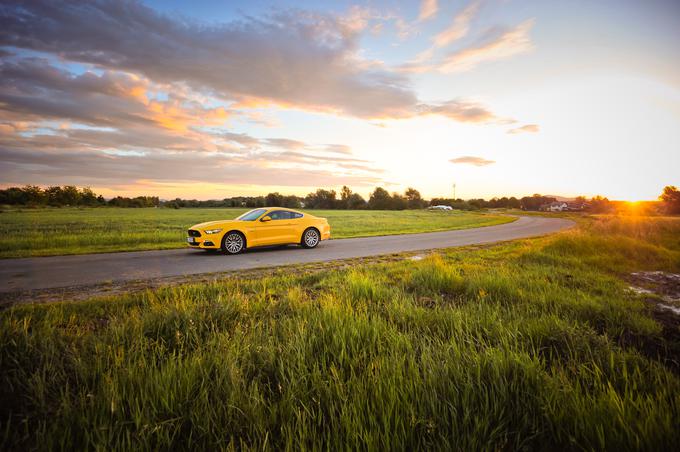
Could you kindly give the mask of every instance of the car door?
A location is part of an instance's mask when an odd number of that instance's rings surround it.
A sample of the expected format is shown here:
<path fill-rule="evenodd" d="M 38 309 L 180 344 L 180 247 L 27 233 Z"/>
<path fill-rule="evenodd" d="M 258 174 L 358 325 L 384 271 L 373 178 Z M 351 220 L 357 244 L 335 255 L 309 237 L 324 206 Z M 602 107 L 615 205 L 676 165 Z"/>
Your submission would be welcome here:
<path fill-rule="evenodd" d="M 304 216 L 302 213 L 294 212 L 290 212 L 291 218 L 290 222 L 291 222 L 293 238 L 292 236 L 292 242 L 300 242 L 305 226 Z"/>
<path fill-rule="evenodd" d="M 272 245 L 292 243 L 296 241 L 293 239 L 294 233 L 294 226 L 291 220 L 291 212 L 284 210 L 273 210 L 266 215 L 272 219 L 269 221 L 259 221 L 256 234 L 258 245 Z"/>

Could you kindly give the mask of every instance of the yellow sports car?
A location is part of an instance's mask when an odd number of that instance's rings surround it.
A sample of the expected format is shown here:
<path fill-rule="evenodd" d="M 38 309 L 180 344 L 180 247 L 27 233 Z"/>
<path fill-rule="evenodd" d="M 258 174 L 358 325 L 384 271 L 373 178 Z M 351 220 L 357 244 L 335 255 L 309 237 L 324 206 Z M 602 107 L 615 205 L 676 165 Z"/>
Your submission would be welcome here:
<path fill-rule="evenodd" d="M 215 250 L 220 249 L 229 254 L 237 254 L 248 248 L 263 246 L 298 244 L 306 248 L 315 248 L 319 242 L 330 238 L 330 226 L 326 219 L 289 209 L 276 207 L 274 208 L 258 208 L 245 213 L 234 220 L 213 221 L 194 225 L 188 231 L 187 243 L 190 247 L 208 250 Z"/>

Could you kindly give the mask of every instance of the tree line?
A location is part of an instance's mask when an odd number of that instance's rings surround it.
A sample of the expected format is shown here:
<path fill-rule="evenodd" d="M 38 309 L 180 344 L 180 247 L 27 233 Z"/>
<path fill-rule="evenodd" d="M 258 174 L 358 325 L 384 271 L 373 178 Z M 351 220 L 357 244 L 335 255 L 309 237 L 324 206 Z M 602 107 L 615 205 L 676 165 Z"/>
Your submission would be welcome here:
<path fill-rule="evenodd" d="M 429 205 L 427 201 L 423 200 L 419 192 L 411 187 L 402 194 L 396 193 L 391 194 L 382 188 L 376 188 L 367 201 L 360 194 L 352 192 L 348 186 L 343 186 L 339 193 L 334 190 L 318 189 L 303 197 L 292 195 L 283 195 L 277 192 L 270 193 L 265 196 L 258 196 L 246 197 L 242 196 L 227 198 L 220 200 L 209 200 L 205 201 L 176 199 L 164 202 L 163 206 L 176 208 L 189 207 L 246 207 L 253 208 L 269 206 L 276 207 L 320 209 L 368 209 L 391 210 L 416 209 L 425 207 Z"/>
<path fill-rule="evenodd" d="M 344 185 L 339 192 L 320 188 L 304 197 L 292 195 L 283 195 L 277 192 L 270 193 L 265 196 L 239 196 L 217 200 L 189 200 L 177 198 L 173 200 L 161 201 L 158 196 L 139 196 L 134 198 L 118 196 L 107 200 L 101 195 L 96 194 L 89 188 L 80 188 L 70 185 L 49 187 L 44 189 L 38 186 L 28 185 L 23 187 L 12 187 L 0 190 L 0 205 L 38 206 L 79 206 L 94 207 L 101 206 L 124 207 L 162 207 L 175 208 L 198 207 L 240 207 L 253 208 L 269 206 L 276 207 L 322 209 L 348 209 L 393 210 L 420 209 L 437 205 L 446 205 L 458 210 L 475 210 L 493 208 L 510 208 L 531 211 L 538 211 L 544 206 L 557 201 L 555 197 L 536 194 L 520 198 L 512 197 L 494 197 L 489 200 L 481 199 L 470 199 L 434 198 L 428 201 L 423 199 L 419 191 L 411 187 L 407 188 L 403 193 L 389 192 L 381 187 L 376 187 L 367 200 Z M 584 197 L 576 197 L 573 203 L 592 213 L 610 213 L 629 209 L 625 203 L 610 201 L 607 197 L 596 196 L 589 200 Z M 659 198 L 663 212 L 670 214 L 680 214 L 680 191 L 674 186 L 666 186 Z M 646 203 L 644 213 L 656 213 L 656 206 Z"/>
<path fill-rule="evenodd" d="M 101 195 L 97 195 L 89 187 L 81 188 L 72 185 L 58 186 L 51 186 L 45 189 L 38 186 L 28 185 L 23 187 L 11 187 L 0 191 L 0 205 L 43 206 L 62 207 L 66 206 L 89 207 L 105 206 L 124 207 L 156 207 L 161 204 L 158 196 L 142 196 L 131 198 L 118 196 L 107 200 Z"/>

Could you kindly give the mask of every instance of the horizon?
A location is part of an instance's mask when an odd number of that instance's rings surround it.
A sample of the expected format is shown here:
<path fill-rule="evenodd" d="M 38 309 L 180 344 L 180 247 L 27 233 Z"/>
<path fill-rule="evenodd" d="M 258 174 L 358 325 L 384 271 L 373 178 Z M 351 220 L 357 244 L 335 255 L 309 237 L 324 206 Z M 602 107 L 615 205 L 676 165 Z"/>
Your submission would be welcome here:
<path fill-rule="evenodd" d="M 527 197 L 539 196 L 547 198 L 554 198 L 559 202 L 571 202 L 582 196 L 587 202 L 597 197 L 602 197 L 614 203 L 627 203 L 631 204 L 661 202 L 661 195 L 654 199 L 645 199 L 633 201 L 624 199 L 616 199 L 600 194 L 590 196 L 582 195 L 566 196 L 557 194 L 543 193 L 536 193 L 517 195 L 506 195 L 508 194 L 494 195 L 486 198 L 472 197 L 461 197 L 457 194 L 455 198 L 444 196 L 425 196 L 415 187 L 406 187 L 416 189 L 421 195 L 423 200 L 428 201 L 436 199 L 468 202 L 480 199 L 489 200 L 506 198 L 510 199 L 513 198 L 520 200 Z M 275 194 L 283 196 L 293 196 L 303 200 L 306 196 L 314 194 L 318 189 L 335 191 L 338 200 L 343 187 L 336 188 L 318 187 L 305 194 L 293 193 L 270 192 L 252 195 L 236 194 L 220 198 L 200 198 L 180 197 L 168 198 L 151 193 L 141 193 L 125 194 L 115 193 L 112 195 L 106 195 L 95 190 L 91 187 L 80 187 L 76 186 L 77 190 L 89 189 L 93 191 L 96 196 L 100 195 L 107 201 L 117 197 L 129 198 L 144 197 L 157 197 L 160 202 L 170 202 L 179 199 L 186 201 L 196 201 L 200 202 L 213 201 L 222 201 L 240 197 L 247 198 L 265 197 L 270 194 Z M 352 193 L 358 193 L 364 200 L 368 201 L 371 195 L 372 191 L 365 194 L 353 190 L 352 187 L 348 187 Z M 0 184 L 0 190 L 5 190 L 9 188 L 23 188 L 27 186 L 5 185 Z M 47 190 L 51 186 L 31 185 L 38 187 L 43 190 Z M 391 194 L 403 195 L 403 192 L 387 191 Z M 56 185 L 63 188 L 65 185 Z"/>
<path fill-rule="evenodd" d="M 84 4 L 37 1 L 27 4 L 5 2 L 0 10 L 0 187 L 31 185 L 76 185 L 106 196 L 152 196 L 204 200 L 278 193 L 302 196 L 319 188 L 336 190 L 345 185 L 366 198 L 376 186 L 400 193 L 413 186 L 426 198 L 451 198 L 456 183 L 456 198 L 524 197 L 539 193 L 565 198 L 602 196 L 619 201 L 656 201 L 665 185 L 677 185 L 680 160 L 680 37 L 680 4 L 671 0 L 546 3 L 538 1 L 475 0 L 459 2 L 424 0 L 420 2 L 276 2 L 254 1 L 244 5 L 214 0 L 188 7 L 178 0 Z"/>

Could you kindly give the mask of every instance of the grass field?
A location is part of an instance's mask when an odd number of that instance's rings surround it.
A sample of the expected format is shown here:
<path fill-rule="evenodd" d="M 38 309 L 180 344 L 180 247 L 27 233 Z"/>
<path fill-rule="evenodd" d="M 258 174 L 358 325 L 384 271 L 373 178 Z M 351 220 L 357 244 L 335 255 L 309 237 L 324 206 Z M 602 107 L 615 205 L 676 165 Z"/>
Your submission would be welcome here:
<path fill-rule="evenodd" d="M 10 210 L 0 211 L 0 258 L 55 255 L 176 248 L 185 246 L 186 229 L 192 225 L 205 221 L 235 218 L 248 209 L 209 209 L 203 208 L 183 209 L 81 208 L 56 209 Z M 449 230 L 493 225 L 513 221 L 511 217 L 476 213 L 416 211 L 358 211 L 316 210 L 309 213 L 328 218 L 332 229 L 332 237 L 340 238 Z"/>
<path fill-rule="evenodd" d="M 450 250 L 418 260 L 407 259 L 341 270 L 307 273 L 294 270 L 263 278 L 222 280 L 208 285 L 183 286 L 89 302 L 20 306 L 0 313 L 0 449 L 277 449 L 614 450 L 674 450 L 680 441 L 680 333 L 677 322 L 661 323 L 652 303 L 627 290 L 626 276 L 634 270 L 680 271 L 680 219 L 604 218 L 581 221 L 579 228 L 547 237 L 484 247 Z"/>

